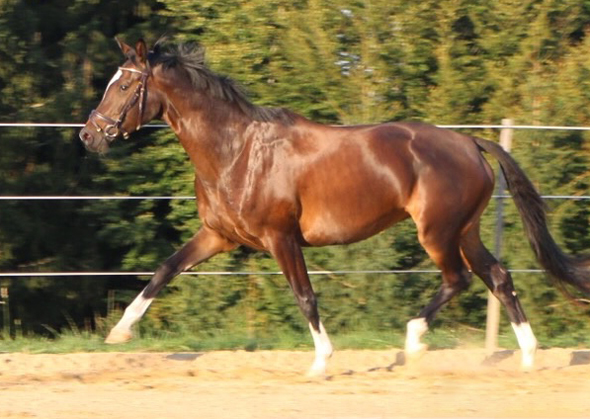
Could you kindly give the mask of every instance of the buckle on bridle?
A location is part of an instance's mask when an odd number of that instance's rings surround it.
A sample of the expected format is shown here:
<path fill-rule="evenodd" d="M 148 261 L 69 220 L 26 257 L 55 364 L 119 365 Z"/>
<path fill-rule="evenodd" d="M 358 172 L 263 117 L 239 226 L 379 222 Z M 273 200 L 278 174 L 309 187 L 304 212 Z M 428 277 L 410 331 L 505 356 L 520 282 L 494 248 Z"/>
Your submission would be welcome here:
<path fill-rule="evenodd" d="M 92 110 L 89 117 L 89 121 L 93 124 L 97 131 L 98 132 L 103 132 L 107 140 L 112 141 L 122 132 L 125 137 L 126 133 L 128 138 L 128 133 L 124 132 L 120 127 L 122 123 L 122 119 L 115 120 L 103 114 L 96 110 Z M 96 119 L 100 119 L 107 123 L 103 128 L 97 123 Z"/>

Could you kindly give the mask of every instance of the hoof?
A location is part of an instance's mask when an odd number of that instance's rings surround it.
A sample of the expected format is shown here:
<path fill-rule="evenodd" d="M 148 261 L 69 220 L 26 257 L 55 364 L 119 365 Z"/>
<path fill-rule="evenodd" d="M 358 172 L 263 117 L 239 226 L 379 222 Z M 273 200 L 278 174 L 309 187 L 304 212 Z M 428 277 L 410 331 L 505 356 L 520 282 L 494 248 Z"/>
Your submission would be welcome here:
<path fill-rule="evenodd" d="M 319 378 L 325 378 L 326 376 L 326 372 L 325 368 L 315 368 L 311 367 L 308 371 L 307 370 L 306 377 L 310 379 Z"/>
<path fill-rule="evenodd" d="M 126 330 L 122 330 L 112 329 L 111 331 L 105 340 L 105 343 L 109 344 L 113 344 L 124 343 L 130 341 L 132 338 L 132 334 L 131 332 Z"/>
<path fill-rule="evenodd" d="M 428 331 L 428 325 L 425 318 L 416 318 L 407 322 L 407 331 L 405 345 L 405 358 L 406 364 L 411 364 L 421 358 L 427 352 L 427 345 L 421 342 L 421 337 Z"/>
<path fill-rule="evenodd" d="M 528 347 L 522 348 L 521 359 L 521 370 L 526 372 L 530 372 L 535 370 L 535 366 L 536 344 L 535 340 L 534 344 L 527 348 Z"/>
<path fill-rule="evenodd" d="M 531 353 L 523 353 L 521 363 L 521 371 L 526 372 L 531 372 L 535 370 L 534 353 L 534 351 L 531 355 Z"/>
<path fill-rule="evenodd" d="M 410 366 L 416 364 L 426 353 L 428 348 L 426 344 L 418 344 L 420 345 L 415 345 L 411 348 L 406 348 L 404 354 L 404 358 L 405 364 Z"/>
<path fill-rule="evenodd" d="M 327 359 L 319 358 L 320 359 L 316 359 L 308 371 L 307 370 L 306 377 L 309 378 L 325 378 L 326 376 L 327 363 Z"/>

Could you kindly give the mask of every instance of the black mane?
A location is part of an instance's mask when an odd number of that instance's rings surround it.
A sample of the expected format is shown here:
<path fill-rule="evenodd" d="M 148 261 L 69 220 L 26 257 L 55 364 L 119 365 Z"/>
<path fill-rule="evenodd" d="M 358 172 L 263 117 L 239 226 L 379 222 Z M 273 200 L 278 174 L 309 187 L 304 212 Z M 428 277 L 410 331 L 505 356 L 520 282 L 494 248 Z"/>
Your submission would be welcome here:
<path fill-rule="evenodd" d="M 294 114 L 283 108 L 269 108 L 257 106 L 251 103 L 244 91 L 235 81 L 228 77 L 214 73 L 205 63 L 205 49 L 197 44 L 179 44 L 175 47 L 164 47 L 164 41 L 160 40 L 155 45 L 153 50 L 150 54 L 149 61 L 152 66 L 161 65 L 166 69 L 180 67 L 187 71 L 194 88 L 206 92 L 212 97 L 236 104 L 245 114 L 255 120 L 266 122 L 279 121 L 286 123 L 292 123 Z"/>

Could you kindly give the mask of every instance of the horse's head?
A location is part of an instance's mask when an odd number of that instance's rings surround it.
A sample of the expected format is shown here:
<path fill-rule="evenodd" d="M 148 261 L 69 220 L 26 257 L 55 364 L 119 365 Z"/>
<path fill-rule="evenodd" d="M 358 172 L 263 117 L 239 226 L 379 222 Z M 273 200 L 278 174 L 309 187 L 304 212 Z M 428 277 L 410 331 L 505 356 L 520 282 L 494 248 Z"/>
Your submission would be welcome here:
<path fill-rule="evenodd" d="M 128 60 L 120 67 L 107 86 L 102 99 L 97 108 L 91 112 L 88 121 L 80 132 L 80 138 L 88 150 L 102 153 L 107 151 L 110 143 L 120 135 L 126 138 L 133 132 L 139 129 L 142 124 L 154 118 L 157 111 L 154 106 L 150 106 L 150 101 L 148 97 L 148 79 L 151 74 L 146 45 L 143 40 L 138 41 L 134 49 L 121 41 L 117 40 L 119 46 Z"/>

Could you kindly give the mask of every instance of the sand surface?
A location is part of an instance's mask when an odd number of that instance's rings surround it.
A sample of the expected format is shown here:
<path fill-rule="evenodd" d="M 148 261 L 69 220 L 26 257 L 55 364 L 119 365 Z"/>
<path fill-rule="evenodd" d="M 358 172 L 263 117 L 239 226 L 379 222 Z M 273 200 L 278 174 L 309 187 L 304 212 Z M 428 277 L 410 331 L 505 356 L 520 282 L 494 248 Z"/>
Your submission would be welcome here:
<path fill-rule="evenodd" d="M 526 373 L 519 370 L 519 352 L 505 351 L 487 360 L 483 349 L 429 351 L 413 365 L 400 365 L 403 357 L 399 350 L 381 351 L 337 351 L 331 359 L 327 377 L 307 380 L 304 373 L 313 360 L 312 352 L 283 351 L 180 353 L 84 353 L 60 355 L 0 354 L 0 418 L 186 418 L 379 418 L 402 417 L 590 417 L 590 351 L 566 349 L 540 350 L 538 354 L 536 370 Z"/>

